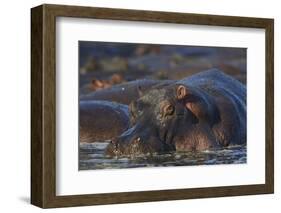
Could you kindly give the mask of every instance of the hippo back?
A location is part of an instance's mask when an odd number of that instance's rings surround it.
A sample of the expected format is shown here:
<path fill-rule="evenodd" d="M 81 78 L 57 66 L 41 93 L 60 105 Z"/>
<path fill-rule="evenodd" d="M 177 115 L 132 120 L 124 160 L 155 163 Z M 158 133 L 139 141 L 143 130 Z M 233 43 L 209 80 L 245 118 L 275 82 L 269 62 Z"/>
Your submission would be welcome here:
<path fill-rule="evenodd" d="M 90 93 L 89 94 L 80 96 L 80 100 L 102 100 L 111 101 L 123 104 L 129 104 L 134 100 L 138 99 L 140 97 L 139 94 L 139 89 L 140 87 L 143 92 L 145 92 L 154 86 L 160 83 L 166 82 L 170 82 L 168 81 L 162 81 L 156 80 L 145 79 L 141 80 L 137 80 L 117 85 L 110 88 L 100 90 Z"/>
<path fill-rule="evenodd" d="M 129 127 L 129 121 L 128 106 L 121 104 L 105 101 L 91 101 L 80 101 L 79 112 L 79 123 L 80 143 L 85 142 L 91 143 L 94 142 L 98 142 L 106 140 L 110 140 L 120 134 Z"/>
<path fill-rule="evenodd" d="M 242 100 L 245 105 L 246 103 L 246 87 L 242 83 L 235 79 L 225 74 L 221 71 L 217 69 L 209 69 L 211 70 L 204 71 L 187 78 L 183 79 L 177 82 L 187 85 L 192 85 L 193 87 L 204 88 L 208 85 L 208 88 L 214 91 L 221 92 L 226 92 L 234 95 L 238 97 L 236 98 Z"/>

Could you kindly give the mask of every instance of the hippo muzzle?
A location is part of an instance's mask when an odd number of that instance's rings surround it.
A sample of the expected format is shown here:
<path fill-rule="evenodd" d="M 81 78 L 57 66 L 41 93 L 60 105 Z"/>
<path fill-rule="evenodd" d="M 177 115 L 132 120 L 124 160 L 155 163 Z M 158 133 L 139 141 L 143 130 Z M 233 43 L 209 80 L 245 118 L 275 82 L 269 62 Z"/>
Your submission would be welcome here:
<path fill-rule="evenodd" d="M 111 141 L 106 150 L 106 154 L 112 156 L 128 156 L 135 155 L 133 156 L 142 155 L 156 153 L 160 153 L 165 152 L 171 149 L 165 142 L 161 141 L 159 137 L 157 137 L 157 131 L 149 125 L 145 126 L 140 124 L 136 124 L 136 125 L 130 128 L 121 135 Z"/>

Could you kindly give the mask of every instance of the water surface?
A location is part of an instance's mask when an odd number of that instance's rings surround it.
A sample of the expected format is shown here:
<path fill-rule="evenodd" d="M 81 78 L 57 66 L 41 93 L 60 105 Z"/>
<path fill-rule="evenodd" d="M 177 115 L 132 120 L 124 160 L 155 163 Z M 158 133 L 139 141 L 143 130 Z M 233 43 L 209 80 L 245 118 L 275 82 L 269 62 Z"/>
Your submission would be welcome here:
<path fill-rule="evenodd" d="M 80 143 L 79 170 L 107 169 L 133 168 L 142 167 L 152 167 L 175 166 L 186 166 L 203 165 L 226 164 L 241 164 L 247 162 L 247 153 L 246 146 L 231 146 L 223 149 L 217 150 L 197 152 L 175 152 L 163 154 L 156 154 L 146 155 L 134 157 L 118 157 L 113 158 L 105 155 L 105 150 L 109 142 L 97 142 L 95 143 Z"/>

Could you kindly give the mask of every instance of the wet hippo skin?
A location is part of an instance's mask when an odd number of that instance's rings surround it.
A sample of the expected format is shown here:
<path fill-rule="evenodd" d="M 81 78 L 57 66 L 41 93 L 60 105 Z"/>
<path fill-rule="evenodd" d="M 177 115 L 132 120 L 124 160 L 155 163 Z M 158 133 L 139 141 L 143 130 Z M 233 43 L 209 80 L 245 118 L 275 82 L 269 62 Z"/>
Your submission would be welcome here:
<path fill-rule="evenodd" d="M 131 102 L 129 107 L 130 111 L 130 127 L 119 136 L 112 140 L 107 149 L 106 153 L 109 155 L 134 155 L 157 152 L 158 153 L 175 151 L 199 151 L 224 147 L 234 144 L 246 144 L 246 89 L 243 84 L 231 77 L 216 69 L 205 71 L 181 80 L 163 84 L 155 85 L 144 93 L 141 97 Z"/>
<path fill-rule="evenodd" d="M 85 142 L 89 143 L 102 141 L 109 140 L 119 135 L 129 127 L 129 123 L 128 106 L 126 105 L 114 103 L 106 101 L 80 101 L 79 112 L 79 134 L 80 143 Z"/>

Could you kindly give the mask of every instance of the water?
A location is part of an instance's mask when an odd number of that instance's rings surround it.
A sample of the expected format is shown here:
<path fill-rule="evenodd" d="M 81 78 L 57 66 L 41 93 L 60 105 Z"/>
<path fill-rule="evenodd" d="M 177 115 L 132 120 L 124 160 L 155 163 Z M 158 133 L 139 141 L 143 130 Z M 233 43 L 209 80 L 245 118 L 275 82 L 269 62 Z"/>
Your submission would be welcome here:
<path fill-rule="evenodd" d="M 115 158 L 109 157 L 104 154 L 106 148 L 108 144 L 107 142 L 100 142 L 96 143 L 80 143 L 79 170 L 107 169 L 133 168 L 142 167 L 153 167 L 176 166 L 186 166 L 203 165 L 226 164 L 242 164 L 247 162 L 247 151 L 246 146 L 231 146 L 223 149 L 217 150 L 197 152 L 176 152 L 164 154 L 160 154 L 146 155 L 134 157 L 123 157 Z"/>

